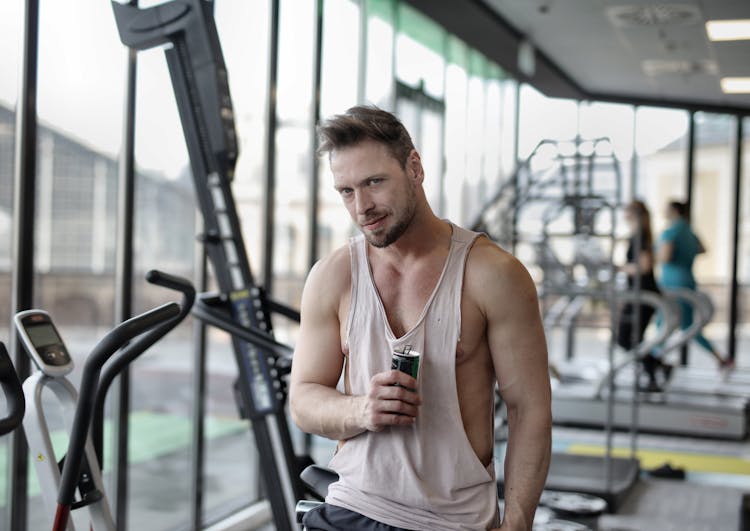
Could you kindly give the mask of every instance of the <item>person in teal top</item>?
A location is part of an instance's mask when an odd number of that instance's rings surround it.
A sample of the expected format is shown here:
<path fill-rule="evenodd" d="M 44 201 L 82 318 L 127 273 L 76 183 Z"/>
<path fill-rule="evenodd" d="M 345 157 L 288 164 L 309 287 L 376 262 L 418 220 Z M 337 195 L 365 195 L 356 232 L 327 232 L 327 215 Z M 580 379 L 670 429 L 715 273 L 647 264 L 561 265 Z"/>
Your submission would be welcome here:
<path fill-rule="evenodd" d="M 687 220 L 687 204 L 674 201 L 669 203 L 667 210 L 667 216 L 670 222 L 668 228 L 661 234 L 659 242 L 658 257 L 661 264 L 661 273 L 660 286 L 667 289 L 672 288 L 686 288 L 694 290 L 698 287 L 692 271 L 694 259 L 698 255 L 705 252 L 703 245 L 691 228 Z M 697 342 L 715 357 L 721 368 L 732 367 L 732 360 L 724 359 L 709 340 L 700 333 L 695 338 Z M 681 324 L 682 329 L 686 329 L 692 324 L 693 318 L 692 306 L 680 301 L 682 313 Z"/>

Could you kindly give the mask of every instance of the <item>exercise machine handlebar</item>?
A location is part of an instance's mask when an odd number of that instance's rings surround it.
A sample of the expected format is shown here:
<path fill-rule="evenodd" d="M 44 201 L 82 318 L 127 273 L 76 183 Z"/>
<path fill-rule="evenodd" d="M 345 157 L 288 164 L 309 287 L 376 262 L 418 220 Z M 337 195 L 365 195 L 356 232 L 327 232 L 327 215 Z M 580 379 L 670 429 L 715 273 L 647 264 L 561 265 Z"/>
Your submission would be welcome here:
<path fill-rule="evenodd" d="M 182 299 L 180 305 L 180 313 L 175 317 L 147 333 L 131 344 L 124 348 L 107 362 L 101 372 L 95 396 L 92 423 L 92 441 L 98 461 L 103 469 L 103 437 L 104 409 L 107 393 L 112 383 L 122 370 L 178 325 L 189 314 L 195 299 L 196 291 L 191 282 L 183 278 L 175 276 L 156 270 L 151 270 L 146 273 L 146 279 L 149 283 L 182 293 Z"/>
<path fill-rule="evenodd" d="M 4 344 L 0 342 L 0 387 L 5 396 L 8 411 L 6 416 L 0 420 L 0 436 L 9 432 L 16 428 L 22 421 L 25 411 L 25 402 L 22 387 Z"/>
<path fill-rule="evenodd" d="M 94 348 L 84 364 L 79 393 L 79 397 L 73 421 L 66 460 L 63 467 L 58 495 L 58 505 L 54 521 L 53 529 L 62 531 L 66 528 L 78 478 L 86 439 L 88 434 L 94 403 L 94 398 L 101 369 L 108 359 L 127 342 L 155 327 L 173 319 L 180 313 L 180 305 L 172 302 L 163 305 L 125 321 L 106 334 Z"/>

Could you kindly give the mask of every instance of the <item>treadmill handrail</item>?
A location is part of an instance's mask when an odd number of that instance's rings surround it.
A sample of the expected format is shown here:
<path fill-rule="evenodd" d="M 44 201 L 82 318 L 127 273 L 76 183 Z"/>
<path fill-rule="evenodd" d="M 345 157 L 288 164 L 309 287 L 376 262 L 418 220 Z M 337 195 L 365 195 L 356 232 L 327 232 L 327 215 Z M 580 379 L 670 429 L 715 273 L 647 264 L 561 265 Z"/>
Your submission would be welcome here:
<path fill-rule="evenodd" d="M 637 291 L 625 291 L 618 294 L 618 300 L 633 304 L 644 304 L 654 307 L 663 317 L 664 321 L 654 338 L 643 341 L 627 352 L 625 359 L 618 364 L 613 365 L 608 371 L 604 373 L 597 383 L 594 396 L 600 399 L 610 380 L 621 370 L 650 352 L 656 347 L 664 342 L 680 324 L 670 301 L 653 292 L 645 290 Z"/>
<path fill-rule="evenodd" d="M 4 418 L 0 419 L 0 436 L 10 432 L 20 425 L 23 419 L 25 411 L 25 400 L 21 384 L 6 348 L 4 344 L 0 341 L 0 388 L 4 394 L 7 407 L 7 414 Z"/>

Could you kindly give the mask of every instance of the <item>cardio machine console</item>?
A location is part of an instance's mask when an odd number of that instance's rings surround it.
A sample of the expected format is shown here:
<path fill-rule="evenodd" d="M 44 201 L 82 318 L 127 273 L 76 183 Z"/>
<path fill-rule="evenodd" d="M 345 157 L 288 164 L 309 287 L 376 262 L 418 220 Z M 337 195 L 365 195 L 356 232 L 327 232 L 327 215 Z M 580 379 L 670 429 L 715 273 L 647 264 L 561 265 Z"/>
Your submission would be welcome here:
<path fill-rule="evenodd" d="M 48 313 L 42 310 L 30 310 L 17 313 L 14 318 L 16 328 L 24 346 L 27 352 L 39 369 L 46 375 L 52 377 L 59 377 L 68 374 L 73 368 L 73 362 L 64 343 L 52 321 Z"/>

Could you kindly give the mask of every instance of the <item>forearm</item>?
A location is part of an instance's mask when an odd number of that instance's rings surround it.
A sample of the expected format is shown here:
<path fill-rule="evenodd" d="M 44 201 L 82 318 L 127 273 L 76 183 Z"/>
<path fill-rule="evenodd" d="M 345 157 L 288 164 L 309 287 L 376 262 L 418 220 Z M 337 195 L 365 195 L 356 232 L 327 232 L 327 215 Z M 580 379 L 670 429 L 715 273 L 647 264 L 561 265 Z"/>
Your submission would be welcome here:
<path fill-rule="evenodd" d="M 505 510 L 502 529 L 510 531 L 531 531 L 534 514 L 545 482 L 549 465 L 551 444 L 551 418 L 548 409 L 540 408 L 536 411 L 522 412 L 518 410 L 508 409 L 509 434 L 505 465 L 504 486 Z"/>
<path fill-rule="evenodd" d="M 363 397 L 345 395 L 334 389 L 323 385 L 312 383 L 297 383 L 290 394 L 290 408 L 293 420 L 303 431 L 336 440 L 348 439 L 366 431 L 363 419 Z"/>

